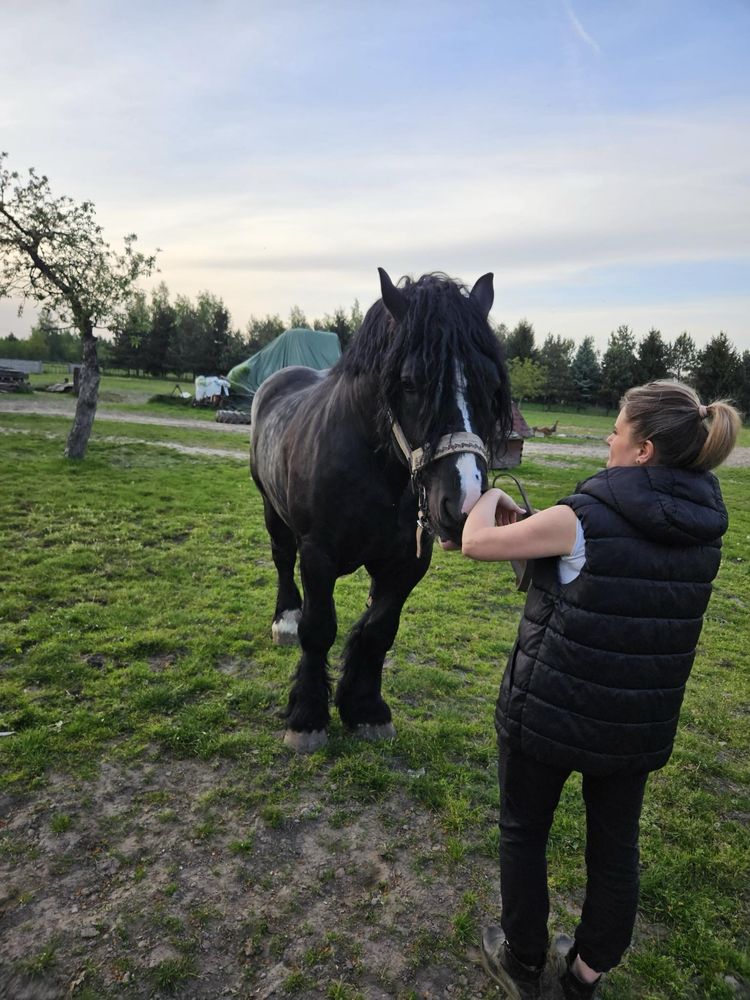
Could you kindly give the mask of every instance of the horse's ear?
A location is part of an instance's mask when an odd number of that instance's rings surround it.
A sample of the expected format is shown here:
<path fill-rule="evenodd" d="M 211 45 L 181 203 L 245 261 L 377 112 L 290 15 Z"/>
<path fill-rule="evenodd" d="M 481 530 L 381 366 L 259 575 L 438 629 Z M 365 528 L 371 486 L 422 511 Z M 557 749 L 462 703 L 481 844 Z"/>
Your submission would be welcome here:
<path fill-rule="evenodd" d="M 471 290 L 470 298 L 475 301 L 482 311 L 485 317 L 488 316 L 493 304 L 494 299 L 493 278 L 493 273 L 489 272 L 478 279 Z"/>
<path fill-rule="evenodd" d="M 400 290 L 395 287 L 386 271 L 380 266 L 378 270 L 380 276 L 381 292 L 383 301 L 388 311 L 396 322 L 401 322 L 408 311 L 409 304 L 407 299 Z"/>

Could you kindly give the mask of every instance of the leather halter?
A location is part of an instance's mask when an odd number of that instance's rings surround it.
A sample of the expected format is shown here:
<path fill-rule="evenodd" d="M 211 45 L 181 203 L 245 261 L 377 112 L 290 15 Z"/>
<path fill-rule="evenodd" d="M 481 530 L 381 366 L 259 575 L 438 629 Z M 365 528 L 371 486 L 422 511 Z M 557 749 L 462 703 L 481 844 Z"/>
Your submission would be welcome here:
<path fill-rule="evenodd" d="M 487 462 L 488 458 L 487 448 L 481 438 L 472 433 L 462 431 L 444 435 L 440 438 L 434 451 L 424 447 L 412 449 L 409 444 L 400 425 L 395 417 L 391 417 L 391 426 L 394 437 L 407 462 L 412 478 L 427 465 L 447 455 L 464 452 L 472 452 L 479 455 Z"/>
<path fill-rule="evenodd" d="M 430 521 L 426 491 L 420 480 L 419 473 L 428 465 L 450 454 L 465 453 L 476 453 L 489 465 L 488 451 L 482 439 L 472 433 L 462 431 L 444 435 L 440 438 L 434 451 L 427 447 L 411 448 L 401 427 L 394 415 L 389 413 L 393 436 L 400 450 L 404 456 L 411 475 L 412 486 L 418 498 L 418 510 L 416 536 L 416 554 L 419 559 L 421 555 L 421 538 L 424 531 L 433 531 Z"/>

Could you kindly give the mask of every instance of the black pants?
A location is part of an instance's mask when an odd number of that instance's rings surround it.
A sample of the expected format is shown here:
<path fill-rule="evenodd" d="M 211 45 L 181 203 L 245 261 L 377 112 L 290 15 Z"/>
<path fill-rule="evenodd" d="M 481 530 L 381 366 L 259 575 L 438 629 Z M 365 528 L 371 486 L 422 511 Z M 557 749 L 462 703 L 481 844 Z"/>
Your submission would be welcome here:
<path fill-rule="evenodd" d="M 575 934 L 580 958 L 596 971 L 606 972 L 618 963 L 631 940 L 639 895 L 639 824 L 647 773 L 600 776 L 583 775 L 583 796 L 586 808 L 587 833 L 585 858 L 587 874 L 586 894 L 580 922 Z M 500 855 L 502 910 L 501 924 L 514 955 L 527 964 L 541 964 L 547 951 L 549 904 L 546 851 L 549 832 L 563 787 L 571 771 L 556 770 L 506 746 L 503 740 L 500 746 L 499 774 L 500 790 Z"/>

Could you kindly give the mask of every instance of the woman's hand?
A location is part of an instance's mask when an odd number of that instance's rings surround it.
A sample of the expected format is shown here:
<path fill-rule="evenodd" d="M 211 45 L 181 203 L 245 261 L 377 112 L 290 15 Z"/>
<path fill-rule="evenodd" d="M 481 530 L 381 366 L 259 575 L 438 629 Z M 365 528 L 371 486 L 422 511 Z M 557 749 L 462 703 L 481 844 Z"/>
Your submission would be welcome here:
<path fill-rule="evenodd" d="M 518 515 L 525 515 L 527 512 L 524 508 L 519 506 L 510 496 L 503 491 L 493 487 L 492 492 L 498 494 L 495 511 L 495 525 L 502 526 L 515 523 L 518 519 Z"/>
<path fill-rule="evenodd" d="M 525 509 L 519 506 L 508 494 L 497 488 L 492 488 L 483 494 L 472 509 L 470 516 L 474 521 L 476 512 L 481 504 L 480 515 L 485 526 L 505 526 L 516 522 L 518 515 L 527 513 Z M 439 542 L 443 549 L 449 551 L 458 550 L 462 547 L 447 539 Z"/>
<path fill-rule="evenodd" d="M 527 513 L 510 496 L 500 489 L 492 487 L 485 492 L 480 498 L 470 512 L 467 523 L 479 527 L 505 526 L 516 522 L 518 515 Z"/>

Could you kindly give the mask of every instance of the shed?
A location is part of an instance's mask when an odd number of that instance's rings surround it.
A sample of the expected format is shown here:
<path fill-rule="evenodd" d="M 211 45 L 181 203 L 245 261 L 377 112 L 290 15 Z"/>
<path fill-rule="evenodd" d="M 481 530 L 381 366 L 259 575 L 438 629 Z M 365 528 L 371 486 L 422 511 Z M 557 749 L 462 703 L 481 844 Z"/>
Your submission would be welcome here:
<path fill-rule="evenodd" d="M 27 373 L 16 368 L 6 367 L 0 367 L 0 392 L 5 392 L 24 391 L 30 388 L 29 381 Z"/>
<path fill-rule="evenodd" d="M 527 423 L 516 403 L 512 401 L 512 426 L 511 431 L 507 438 L 503 438 L 497 435 L 493 443 L 490 464 L 492 468 L 497 469 L 512 468 L 520 465 L 522 456 L 523 443 L 526 438 L 533 436 L 533 432 Z"/>

